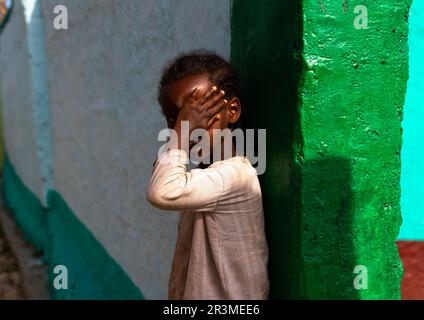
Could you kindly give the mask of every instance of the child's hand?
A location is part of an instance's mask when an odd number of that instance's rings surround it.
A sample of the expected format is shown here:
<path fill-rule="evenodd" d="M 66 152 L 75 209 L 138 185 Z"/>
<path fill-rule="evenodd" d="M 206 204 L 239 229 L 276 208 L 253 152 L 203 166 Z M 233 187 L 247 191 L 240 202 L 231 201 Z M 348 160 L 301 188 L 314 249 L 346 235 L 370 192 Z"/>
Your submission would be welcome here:
<path fill-rule="evenodd" d="M 181 127 L 181 121 L 189 121 L 189 133 L 198 128 L 207 129 L 220 118 L 219 112 L 227 105 L 228 101 L 222 98 L 226 95 L 222 90 L 218 92 L 217 86 L 215 86 L 207 92 L 203 97 L 198 97 L 199 90 L 196 88 L 185 100 L 176 120 L 176 123 L 174 129 L 179 130 Z"/>

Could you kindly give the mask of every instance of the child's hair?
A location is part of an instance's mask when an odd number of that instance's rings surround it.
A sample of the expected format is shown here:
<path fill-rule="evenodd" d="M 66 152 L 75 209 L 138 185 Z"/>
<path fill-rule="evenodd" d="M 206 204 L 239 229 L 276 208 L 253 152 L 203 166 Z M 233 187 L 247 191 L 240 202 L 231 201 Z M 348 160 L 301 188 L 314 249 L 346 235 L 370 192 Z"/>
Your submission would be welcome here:
<path fill-rule="evenodd" d="M 240 95 L 239 80 L 237 75 L 230 64 L 224 59 L 215 53 L 207 50 L 196 50 L 181 54 L 172 61 L 163 71 L 158 90 L 158 101 L 161 106 L 163 114 L 166 115 L 165 108 L 167 108 L 164 95 L 165 87 L 170 85 L 179 80 L 187 76 L 194 75 L 206 75 L 211 83 L 215 85 L 220 89 L 225 91 L 226 95 L 226 99 L 230 100 L 232 98 L 236 97 L 241 100 Z M 238 123 L 233 127 L 238 127 Z"/>

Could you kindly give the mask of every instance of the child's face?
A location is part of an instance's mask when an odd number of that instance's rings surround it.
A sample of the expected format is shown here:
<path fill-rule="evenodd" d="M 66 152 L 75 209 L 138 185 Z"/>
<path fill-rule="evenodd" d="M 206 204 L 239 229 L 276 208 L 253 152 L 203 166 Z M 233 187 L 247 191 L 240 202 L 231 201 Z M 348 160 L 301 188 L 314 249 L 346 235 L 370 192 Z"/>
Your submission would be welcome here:
<path fill-rule="evenodd" d="M 188 96 L 197 88 L 199 89 L 198 96 L 200 97 L 204 95 L 212 88 L 213 84 L 208 80 L 206 76 L 200 75 L 190 75 L 175 82 L 166 88 L 165 91 L 166 102 L 165 114 L 169 127 L 173 127 L 179 111 L 182 107 L 183 103 Z M 226 108 L 223 108 L 220 113 L 220 120 L 216 121 L 210 129 L 223 129 L 228 127 L 228 123 L 225 115 Z"/>
<path fill-rule="evenodd" d="M 214 85 L 205 75 L 190 75 L 175 82 L 171 85 L 165 88 L 165 102 L 166 106 L 165 111 L 165 115 L 170 128 L 174 127 L 178 114 L 186 98 L 192 93 L 194 89 L 198 88 L 198 97 L 205 95 Z M 219 112 L 220 118 L 211 125 L 208 130 L 211 143 L 213 145 L 213 129 L 224 129 L 229 127 L 229 125 L 237 122 L 240 116 L 241 110 L 239 99 L 235 98 L 229 100 L 227 106 L 225 107 Z"/>
<path fill-rule="evenodd" d="M 165 111 L 165 115 L 169 128 L 173 128 L 179 112 L 185 100 L 196 88 L 199 90 L 197 94 L 198 98 L 204 95 L 211 90 L 214 85 L 205 75 L 190 75 L 175 82 L 166 89 L 165 94 L 165 100 L 166 106 Z M 232 98 L 227 104 L 218 114 L 220 115 L 219 119 L 214 122 L 208 129 L 209 136 L 211 144 L 211 148 L 210 152 L 213 153 L 213 149 L 212 147 L 214 140 L 213 129 L 227 129 L 230 125 L 235 123 L 239 120 L 241 111 L 240 102 L 238 98 Z M 222 90 L 219 87 L 218 90 Z"/>

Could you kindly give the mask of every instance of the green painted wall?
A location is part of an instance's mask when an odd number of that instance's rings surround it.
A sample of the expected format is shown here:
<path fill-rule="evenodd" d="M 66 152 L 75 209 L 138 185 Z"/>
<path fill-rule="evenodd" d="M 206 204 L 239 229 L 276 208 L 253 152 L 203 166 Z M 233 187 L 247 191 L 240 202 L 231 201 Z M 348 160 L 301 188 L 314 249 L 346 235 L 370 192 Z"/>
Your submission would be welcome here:
<path fill-rule="evenodd" d="M 49 266 L 48 271 L 50 292 L 53 299 L 108 299 L 112 300 L 123 299 L 144 299 L 141 293 L 117 262 L 110 256 L 92 234 L 78 219 L 58 193 L 54 191 L 49 191 L 46 209 L 38 199 L 22 182 L 16 173 L 7 156 L 4 167 L 3 194 L 5 204 L 15 218 L 24 235 L 38 250 L 44 254 L 44 259 Z M 55 276 L 52 271 L 57 264 L 67 266 L 69 290 L 57 290 L 53 288 L 53 280 Z"/>
<path fill-rule="evenodd" d="M 266 6 L 264 2 L 236 0 L 232 4 L 232 62 L 240 74 L 242 84 L 243 124 L 249 128 L 267 128 L 267 167 L 265 175 L 260 176 L 267 227 L 267 237 L 270 250 L 270 262 L 271 298 L 286 298 L 299 296 L 297 292 L 299 277 L 300 244 L 298 240 L 299 221 L 298 208 L 300 204 L 298 194 L 301 188 L 298 169 L 294 161 L 297 146 L 301 146 L 301 141 L 298 112 L 298 90 L 302 66 L 300 57 L 302 45 L 301 7 L 297 1 L 268 1 Z"/>
<path fill-rule="evenodd" d="M 267 173 L 261 177 L 270 253 L 271 298 L 369 299 L 399 299 L 402 268 L 395 244 L 401 222 L 400 207 L 400 159 L 402 110 L 408 73 L 407 26 L 408 7 L 411 1 L 303 1 L 302 5 L 291 1 L 272 0 L 265 3 L 256 1 L 234 0 L 232 8 L 232 61 L 243 79 L 243 93 L 244 111 L 248 114 L 245 122 L 248 127 L 267 128 Z M 355 5 L 366 5 L 369 19 L 368 30 L 358 30 L 354 27 Z M 368 268 L 368 290 L 356 290 L 353 285 L 356 274 L 352 272 L 357 264 Z"/>

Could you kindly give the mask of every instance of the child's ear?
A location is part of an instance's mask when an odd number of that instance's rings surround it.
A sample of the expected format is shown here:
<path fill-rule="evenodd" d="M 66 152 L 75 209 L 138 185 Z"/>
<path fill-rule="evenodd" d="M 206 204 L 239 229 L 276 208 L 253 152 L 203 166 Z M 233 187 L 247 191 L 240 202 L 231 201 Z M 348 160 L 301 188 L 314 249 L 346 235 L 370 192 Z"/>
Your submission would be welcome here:
<path fill-rule="evenodd" d="M 228 102 L 227 113 L 228 111 L 228 123 L 233 124 L 237 123 L 241 115 L 241 104 L 239 99 L 235 97 Z"/>

